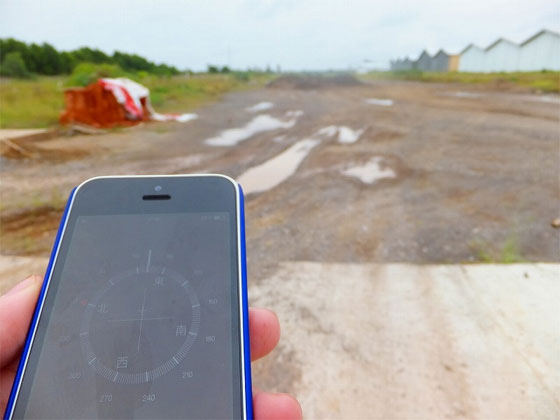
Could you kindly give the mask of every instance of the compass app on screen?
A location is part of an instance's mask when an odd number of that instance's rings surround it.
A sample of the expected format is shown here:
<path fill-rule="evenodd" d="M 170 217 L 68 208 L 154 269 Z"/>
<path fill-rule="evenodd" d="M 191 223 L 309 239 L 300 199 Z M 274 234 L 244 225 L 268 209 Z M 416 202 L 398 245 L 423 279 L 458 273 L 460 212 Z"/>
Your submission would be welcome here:
<path fill-rule="evenodd" d="M 66 255 L 52 311 L 48 319 L 40 319 L 48 323 L 25 411 L 26 418 L 231 418 L 237 416 L 234 410 L 236 375 L 232 360 L 233 341 L 231 240 L 228 213 L 191 213 L 77 216 L 71 237 L 71 246 Z"/>

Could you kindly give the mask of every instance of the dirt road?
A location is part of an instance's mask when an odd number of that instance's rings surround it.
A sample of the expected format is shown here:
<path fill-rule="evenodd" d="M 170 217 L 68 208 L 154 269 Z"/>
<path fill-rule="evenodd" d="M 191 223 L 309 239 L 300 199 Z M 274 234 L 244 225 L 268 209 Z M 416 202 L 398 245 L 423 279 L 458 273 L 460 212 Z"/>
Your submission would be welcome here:
<path fill-rule="evenodd" d="M 198 110 L 198 118 L 185 124 L 152 124 L 102 135 L 65 137 L 23 145 L 31 159 L 1 159 L 1 254 L 34 256 L 33 260 L 0 260 L 0 291 L 29 270 L 42 267 L 51 245 L 67 192 L 84 179 L 101 174 L 220 172 L 240 179 L 246 191 L 250 291 L 253 304 L 270 306 L 279 312 L 285 332 L 280 349 L 256 368 L 256 384 L 298 393 L 310 418 L 554 418 L 559 416 L 560 370 L 554 352 L 560 341 L 553 319 L 558 319 L 559 265 L 469 266 L 462 263 L 529 261 L 558 263 L 560 259 L 560 231 L 550 225 L 560 215 L 559 156 L 560 99 L 556 96 L 487 91 L 472 87 L 391 81 L 363 84 L 352 78 L 321 79 L 311 78 L 282 78 L 266 89 L 228 95 L 220 102 Z M 401 263 L 454 264 L 420 266 Z"/>
<path fill-rule="evenodd" d="M 340 262 L 458 262 L 515 260 L 558 261 L 560 254 L 559 232 L 551 227 L 551 221 L 559 215 L 559 143 L 560 101 L 559 97 L 466 90 L 464 86 L 390 82 L 364 85 L 342 81 L 327 83 L 290 83 L 290 79 L 271 88 L 227 95 L 222 102 L 198 110 L 199 119 L 185 124 L 154 124 L 99 136 L 80 136 L 54 139 L 30 145 L 36 160 L 2 160 L 0 175 L 2 179 L 2 254 L 47 255 L 61 209 L 70 188 L 87 178 L 101 174 L 206 172 L 221 172 L 241 179 L 249 191 L 248 206 L 249 246 L 253 273 L 260 277 L 266 268 L 278 261 L 304 260 Z M 257 185 L 266 178 L 268 185 Z"/>

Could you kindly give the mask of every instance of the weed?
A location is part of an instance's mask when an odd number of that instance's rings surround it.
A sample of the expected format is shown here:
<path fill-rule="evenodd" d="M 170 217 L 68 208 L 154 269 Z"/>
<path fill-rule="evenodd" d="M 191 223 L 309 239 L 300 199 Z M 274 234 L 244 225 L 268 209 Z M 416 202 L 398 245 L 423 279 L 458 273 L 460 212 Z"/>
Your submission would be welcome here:
<path fill-rule="evenodd" d="M 490 84 L 509 83 L 525 87 L 535 91 L 554 93 L 560 93 L 560 72 L 556 71 L 539 72 L 489 73 L 447 72 L 424 72 L 416 70 L 409 71 L 381 72 L 372 72 L 365 75 L 363 77 L 370 80 L 383 79 L 390 79 L 411 80 L 427 82 L 452 83 L 481 84 Z"/>
<path fill-rule="evenodd" d="M 523 262 L 528 261 L 520 254 L 519 243 L 516 235 L 510 234 L 505 240 L 501 246 L 497 248 L 494 246 L 484 241 L 475 241 L 471 242 L 470 247 L 476 258 L 479 262 L 507 264 Z"/>

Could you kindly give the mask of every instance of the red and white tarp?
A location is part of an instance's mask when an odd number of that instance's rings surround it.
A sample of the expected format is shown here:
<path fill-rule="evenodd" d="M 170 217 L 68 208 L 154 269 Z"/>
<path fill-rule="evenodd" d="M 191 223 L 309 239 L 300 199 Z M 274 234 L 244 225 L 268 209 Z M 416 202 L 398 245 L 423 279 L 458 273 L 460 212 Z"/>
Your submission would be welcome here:
<path fill-rule="evenodd" d="M 104 89 L 111 92 L 114 96 L 118 103 L 124 107 L 128 119 L 133 120 L 140 120 L 144 119 L 144 109 L 142 105 L 142 100 L 144 100 L 146 110 L 149 112 L 149 119 L 157 121 L 171 121 L 186 122 L 197 118 L 197 114 L 161 114 L 156 112 L 151 106 L 149 99 L 149 89 L 142 85 L 127 78 L 101 78 L 98 82 Z"/>

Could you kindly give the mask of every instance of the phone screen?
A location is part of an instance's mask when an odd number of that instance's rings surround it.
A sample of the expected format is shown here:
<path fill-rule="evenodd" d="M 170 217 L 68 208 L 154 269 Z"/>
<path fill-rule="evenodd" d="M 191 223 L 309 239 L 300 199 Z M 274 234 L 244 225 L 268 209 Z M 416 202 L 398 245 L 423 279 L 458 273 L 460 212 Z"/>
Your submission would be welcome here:
<path fill-rule="evenodd" d="M 22 387 L 23 393 L 16 406 L 16 417 L 39 418 L 233 418 L 241 416 L 238 313 L 236 279 L 234 220 L 229 211 L 184 212 L 125 214 L 77 214 L 72 220 L 66 248 L 59 257 L 49 293 L 51 300 L 50 309 L 40 319 L 36 341 Z"/>

